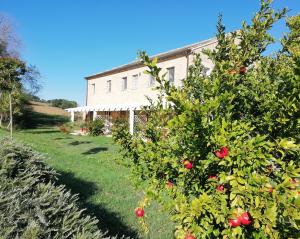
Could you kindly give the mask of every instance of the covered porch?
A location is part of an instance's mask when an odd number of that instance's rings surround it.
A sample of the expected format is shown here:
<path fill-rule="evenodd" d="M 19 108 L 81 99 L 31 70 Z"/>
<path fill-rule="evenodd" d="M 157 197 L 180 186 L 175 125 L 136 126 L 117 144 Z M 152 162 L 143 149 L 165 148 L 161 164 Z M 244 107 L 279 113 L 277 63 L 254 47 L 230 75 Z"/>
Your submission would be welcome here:
<path fill-rule="evenodd" d="M 123 104 L 105 105 L 100 104 L 98 105 L 86 106 L 71 108 L 65 110 L 70 113 L 70 118 L 71 122 L 75 122 L 75 113 L 81 113 L 83 121 L 88 121 L 95 120 L 98 118 L 102 119 L 109 128 L 113 125 L 113 121 L 119 119 L 124 120 L 128 120 L 130 134 L 134 134 L 134 130 L 135 122 L 139 120 L 137 117 L 139 112 L 143 107 L 148 105 L 142 104 L 144 105 L 138 104 Z"/>

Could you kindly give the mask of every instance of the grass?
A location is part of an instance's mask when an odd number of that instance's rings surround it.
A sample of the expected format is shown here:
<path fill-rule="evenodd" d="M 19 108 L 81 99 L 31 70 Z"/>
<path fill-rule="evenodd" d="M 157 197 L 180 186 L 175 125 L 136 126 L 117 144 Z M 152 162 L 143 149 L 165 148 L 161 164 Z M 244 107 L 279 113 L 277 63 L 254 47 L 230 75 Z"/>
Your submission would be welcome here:
<path fill-rule="evenodd" d="M 155 202 L 146 211 L 147 216 L 146 221 L 150 230 L 149 234 L 145 235 L 141 229 L 140 225 L 134 214 L 134 210 L 143 195 L 141 189 L 135 189 L 130 181 L 129 174 L 129 170 L 117 162 L 122 160 L 118 145 L 114 144 L 111 138 L 106 137 L 74 136 L 61 133 L 53 127 L 24 130 L 15 132 L 14 138 L 26 144 L 31 146 L 36 150 L 46 155 L 46 162 L 60 173 L 60 182 L 64 184 L 74 193 L 78 194 L 83 207 L 87 208 L 87 212 L 97 217 L 100 221 L 99 226 L 104 230 L 108 230 L 110 235 L 125 235 L 134 238 L 168 239 L 173 238 L 173 225 L 170 221 L 168 215 L 164 214 Z M 8 135 L 8 131 L 0 130 L 0 138 Z"/>

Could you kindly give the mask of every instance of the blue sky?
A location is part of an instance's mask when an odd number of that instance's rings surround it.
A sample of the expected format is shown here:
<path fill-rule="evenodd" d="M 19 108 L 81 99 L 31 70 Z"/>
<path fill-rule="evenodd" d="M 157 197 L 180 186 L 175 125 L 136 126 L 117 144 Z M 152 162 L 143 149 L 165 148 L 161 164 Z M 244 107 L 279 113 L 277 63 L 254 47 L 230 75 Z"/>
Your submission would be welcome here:
<path fill-rule="evenodd" d="M 14 19 L 16 31 L 23 43 L 22 56 L 28 63 L 36 65 L 42 76 L 41 81 L 44 87 L 38 95 L 46 99 L 63 98 L 75 100 L 82 106 L 85 102 L 85 76 L 108 69 L 136 59 L 137 50 L 146 50 L 150 55 L 186 45 L 198 41 L 213 37 L 216 31 L 215 27 L 218 14 L 221 12 L 228 32 L 239 28 L 242 20 L 249 21 L 259 6 L 259 0 L 212 0 L 208 1 L 192 0 L 96 0 L 53 0 L 49 1 L 33 0 L 0 0 L 0 11 Z M 300 0 L 275 0 L 273 5 L 276 10 L 287 6 L 290 10 L 289 15 L 300 13 Z M 278 39 L 286 30 L 285 25 L 282 20 L 271 30 Z"/>

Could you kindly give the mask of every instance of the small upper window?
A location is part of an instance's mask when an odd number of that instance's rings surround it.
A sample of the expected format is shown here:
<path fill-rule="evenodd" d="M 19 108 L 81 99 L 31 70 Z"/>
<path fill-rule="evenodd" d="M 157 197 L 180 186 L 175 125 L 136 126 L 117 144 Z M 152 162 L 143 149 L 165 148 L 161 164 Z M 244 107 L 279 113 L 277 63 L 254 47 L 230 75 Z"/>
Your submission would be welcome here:
<path fill-rule="evenodd" d="M 91 83 L 92 90 L 92 94 L 95 94 L 96 91 L 95 87 L 95 83 L 93 83 L 92 85 Z"/>
<path fill-rule="evenodd" d="M 168 80 L 172 86 L 173 84 L 174 86 L 175 78 L 175 69 L 176 68 L 172 67 L 167 69 L 168 71 Z"/>
<path fill-rule="evenodd" d="M 111 87 L 112 83 L 111 85 L 111 80 L 108 80 L 107 83 L 107 93 L 110 93 L 111 91 Z"/>
<path fill-rule="evenodd" d="M 127 77 L 123 77 L 122 80 L 122 89 L 123 91 L 127 90 Z"/>
<path fill-rule="evenodd" d="M 134 75 L 132 77 L 132 89 L 137 89 L 138 87 L 138 74 Z"/>

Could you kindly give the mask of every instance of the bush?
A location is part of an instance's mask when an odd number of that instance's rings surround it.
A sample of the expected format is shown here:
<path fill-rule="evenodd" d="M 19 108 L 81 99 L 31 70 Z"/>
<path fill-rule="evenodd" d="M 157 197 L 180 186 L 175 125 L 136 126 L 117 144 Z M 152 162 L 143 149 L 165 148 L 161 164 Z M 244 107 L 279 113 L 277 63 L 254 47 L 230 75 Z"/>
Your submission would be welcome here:
<path fill-rule="evenodd" d="M 130 142 L 131 136 L 130 132 L 129 131 L 128 121 L 124 120 L 118 120 L 116 121 L 115 121 L 113 126 L 112 129 L 112 136 L 114 140 L 115 141 L 121 144 L 121 145 L 125 146 L 126 142 Z"/>
<path fill-rule="evenodd" d="M 225 35 L 225 29 L 220 20 L 218 24 L 218 45 L 215 50 L 203 52 L 211 59 L 215 67 L 209 76 L 204 74 L 199 54 L 195 56 L 195 63 L 191 68 L 182 88 L 176 88 L 170 85 L 156 65 L 157 59 L 151 59 L 143 52 L 140 57 L 148 68 L 147 72 L 158 81 L 161 94 L 158 102 L 151 105 L 148 110 L 152 112 L 144 130 L 131 137 L 124 136 L 123 140 L 118 140 L 130 157 L 132 174 L 135 181 L 144 187 L 146 199 L 138 206 L 144 208 L 148 198 L 156 198 L 169 212 L 176 225 L 175 238 L 238 238 L 242 239 L 289 238 L 300 238 L 300 203 L 299 188 L 300 170 L 299 166 L 300 146 L 299 107 L 300 103 L 299 48 L 299 17 L 288 23 L 292 31 L 283 42 L 283 50 L 271 57 L 262 53 L 273 40 L 268 31 L 276 21 L 284 16 L 285 11 L 275 13 L 270 7 L 270 0 L 261 1 L 261 9 L 254 17 L 251 25 L 244 24 L 240 31 Z M 162 108 L 163 94 L 169 103 L 166 109 Z M 292 35 L 297 38 L 290 41 Z"/>
<path fill-rule="evenodd" d="M 88 130 L 90 135 L 94 136 L 98 136 L 102 134 L 103 134 L 104 126 L 105 126 L 103 120 L 99 119 L 97 119 L 88 123 Z"/>
<path fill-rule="evenodd" d="M 87 126 L 86 122 L 82 121 L 77 121 L 73 122 L 69 122 L 59 125 L 58 128 L 61 132 L 66 133 L 67 133 L 67 134 L 72 132 L 76 130 L 80 130 L 81 132 L 85 132 L 86 130 L 86 126 Z"/>
<path fill-rule="evenodd" d="M 65 123 L 58 126 L 58 127 L 61 132 L 67 134 L 71 133 L 73 129 L 72 125 L 69 123 Z"/>
<path fill-rule="evenodd" d="M 101 238 L 109 238 L 97 228 L 98 221 L 94 218 L 84 214 L 82 209 L 78 208 L 78 197 L 72 194 L 62 185 L 58 185 L 56 178 L 58 174 L 43 163 L 43 157 L 29 148 L 8 139 L 2 139 L 0 142 L 0 210 L 1 214 L 0 221 L 0 232 L 1 238 L 22 238 L 26 239 L 49 238 L 76 238 L 80 239 Z"/>

